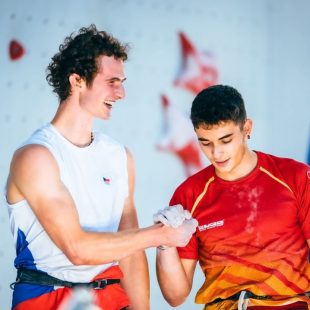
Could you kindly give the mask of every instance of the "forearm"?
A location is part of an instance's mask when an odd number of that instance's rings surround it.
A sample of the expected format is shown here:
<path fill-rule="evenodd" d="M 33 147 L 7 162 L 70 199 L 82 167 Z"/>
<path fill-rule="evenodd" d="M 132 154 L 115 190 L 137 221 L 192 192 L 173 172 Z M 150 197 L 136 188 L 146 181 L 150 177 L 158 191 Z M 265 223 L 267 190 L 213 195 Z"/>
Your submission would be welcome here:
<path fill-rule="evenodd" d="M 150 247 L 158 246 L 160 241 L 157 237 L 161 228 L 157 224 L 149 227 L 141 229 L 135 229 L 125 230 L 114 233 L 104 233 L 88 232 L 82 231 L 75 235 L 74 239 L 70 242 L 66 241 L 65 253 L 71 262 L 76 265 L 94 265 L 112 262 L 112 261 L 116 260 L 118 261 L 140 250 L 143 250 Z"/>
<path fill-rule="evenodd" d="M 78 231 L 74 230 L 74 238 L 64 232 L 61 236 L 62 243 L 56 243 L 57 246 L 63 250 L 65 254 L 72 263 L 76 265 L 94 265 L 112 262 L 116 260 L 118 261 L 138 251 L 151 247 L 156 247 L 162 244 L 172 247 L 177 246 L 185 246 L 188 242 L 194 228 L 192 221 L 188 221 L 176 229 L 160 224 L 156 224 L 146 228 L 141 229 L 135 228 L 127 229 L 123 229 L 125 225 L 120 228 L 119 232 L 113 233 L 105 233 L 87 232 L 78 228 Z"/>
<path fill-rule="evenodd" d="M 125 290 L 128 295 L 131 302 L 130 310 L 146 310 L 150 309 L 149 298 L 150 298 L 149 277 L 148 266 L 146 256 L 144 251 L 140 251 L 132 255 L 123 259 L 119 262 L 121 269 L 124 273 L 124 277 L 121 282 Z"/>
<path fill-rule="evenodd" d="M 163 295 L 167 302 L 172 306 L 177 306 L 183 303 L 189 294 L 191 290 L 191 285 L 187 277 L 177 252 L 176 248 L 169 248 L 165 250 L 157 250 L 156 265 L 156 269 L 158 281 Z"/>

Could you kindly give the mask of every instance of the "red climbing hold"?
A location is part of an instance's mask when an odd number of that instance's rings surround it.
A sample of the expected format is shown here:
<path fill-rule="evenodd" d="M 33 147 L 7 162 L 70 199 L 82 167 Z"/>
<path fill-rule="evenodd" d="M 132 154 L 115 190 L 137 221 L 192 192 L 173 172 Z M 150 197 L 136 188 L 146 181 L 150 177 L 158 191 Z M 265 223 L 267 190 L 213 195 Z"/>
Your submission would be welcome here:
<path fill-rule="evenodd" d="M 9 48 L 9 56 L 12 61 L 14 61 L 18 60 L 24 56 L 25 51 L 22 45 L 18 41 L 14 40 L 13 39 L 10 43 Z"/>

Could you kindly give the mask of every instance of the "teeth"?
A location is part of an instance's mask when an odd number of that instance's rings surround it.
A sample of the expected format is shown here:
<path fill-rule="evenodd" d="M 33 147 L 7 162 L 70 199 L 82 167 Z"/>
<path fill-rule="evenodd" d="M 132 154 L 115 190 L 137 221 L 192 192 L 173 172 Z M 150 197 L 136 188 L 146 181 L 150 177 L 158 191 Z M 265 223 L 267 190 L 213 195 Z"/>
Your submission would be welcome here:
<path fill-rule="evenodd" d="M 113 105 L 114 102 L 112 101 L 104 101 L 104 103 L 109 105 Z"/>

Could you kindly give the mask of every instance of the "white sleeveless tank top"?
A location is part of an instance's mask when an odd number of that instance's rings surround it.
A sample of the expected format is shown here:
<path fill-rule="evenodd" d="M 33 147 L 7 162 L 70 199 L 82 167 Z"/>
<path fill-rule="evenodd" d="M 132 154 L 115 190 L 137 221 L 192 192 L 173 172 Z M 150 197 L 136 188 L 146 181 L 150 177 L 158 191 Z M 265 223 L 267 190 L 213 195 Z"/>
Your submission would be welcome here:
<path fill-rule="evenodd" d="M 81 226 L 87 231 L 108 232 L 117 232 L 123 209 L 125 199 L 128 195 L 128 181 L 126 152 L 124 147 L 109 137 L 99 132 L 93 134 L 94 140 L 89 146 L 82 148 L 73 145 L 60 134 L 53 125 L 47 124 L 33 133 L 33 134 L 22 146 L 30 144 L 39 144 L 45 146 L 53 155 L 59 167 L 62 181 L 69 191 L 75 203 L 79 216 Z M 26 200 L 13 204 L 8 204 L 10 223 L 16 247 L 16 253 L 15 266 L 40 270 L 60 279 L 75 282 L 87 282 L 100 273 L 118 262 L 112 262 L 108 264 L 80 266 L 73 265 L 64 254 L 51 240 L 40 224 Z"/>

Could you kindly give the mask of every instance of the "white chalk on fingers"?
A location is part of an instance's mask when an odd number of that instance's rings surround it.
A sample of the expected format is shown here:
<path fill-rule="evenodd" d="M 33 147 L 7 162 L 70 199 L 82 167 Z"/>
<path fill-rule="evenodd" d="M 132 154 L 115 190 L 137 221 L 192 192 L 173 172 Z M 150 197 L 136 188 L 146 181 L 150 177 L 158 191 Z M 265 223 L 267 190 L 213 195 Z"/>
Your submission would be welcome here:
<path fill-rule="evenodd" d="M 169 223 L 168 219 L 162 214 L 161 213 L 157 213 L 153 215 L 153 219 L 154 223 L 161 223 L 165 225 L 166 226 L 170 226 Z"/>

